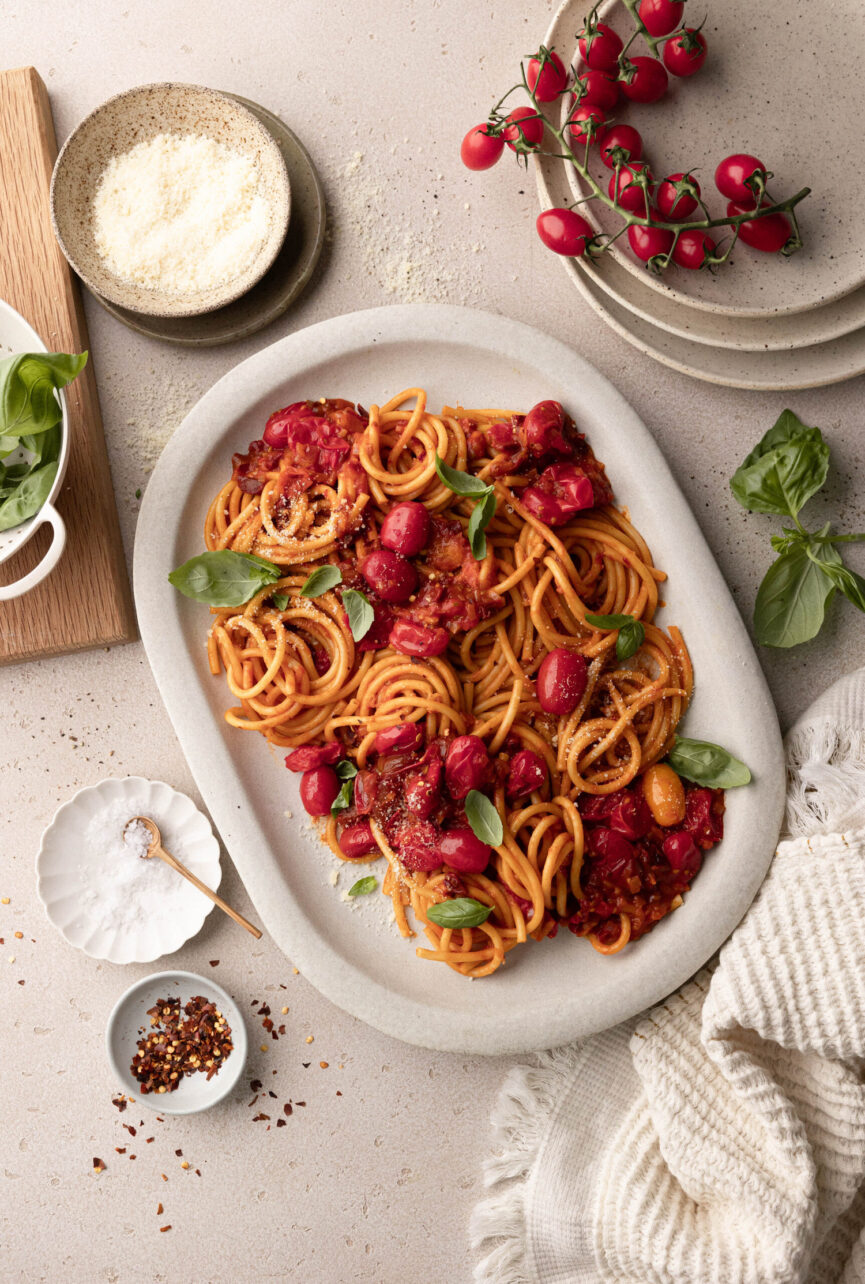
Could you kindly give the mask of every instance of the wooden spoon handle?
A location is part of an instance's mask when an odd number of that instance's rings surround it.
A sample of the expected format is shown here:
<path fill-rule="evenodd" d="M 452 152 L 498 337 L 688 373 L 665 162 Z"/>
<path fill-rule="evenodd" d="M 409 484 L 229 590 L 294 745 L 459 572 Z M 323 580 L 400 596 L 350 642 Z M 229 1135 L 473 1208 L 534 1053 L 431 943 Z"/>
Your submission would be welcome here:
<path fill-rule="evenodd" d="M 235 921 L 253 935 L 256 939 L 260 939 L 262 935 L 261 931 L 231 907 L 217 894 L 186 868 L 178 859 L 161 847 L 158 847 L 155 853 L 190 882 Z"/>

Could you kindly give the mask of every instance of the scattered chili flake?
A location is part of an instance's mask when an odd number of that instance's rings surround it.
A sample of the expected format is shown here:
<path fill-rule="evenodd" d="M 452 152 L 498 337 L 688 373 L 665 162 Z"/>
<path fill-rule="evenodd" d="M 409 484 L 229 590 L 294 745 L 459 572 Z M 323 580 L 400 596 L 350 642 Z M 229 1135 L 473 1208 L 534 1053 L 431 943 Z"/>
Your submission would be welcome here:
<path fill-rule="evenodd" d="M 136 1054 L 132 1057 L 131 1071 L 140 1084 L 142 1093 L 163 1093 L 177 1090 L 183 1076 L 202 1071 L 210 1081 L 233 1049 L 230 1026 L 213 1003 L 200 995 L 191 997 L 184 1007 L 182 1016 L 179 998 L 160 999 L 148 1012 L 151 1030 L 138 1040 Z"/>
<path fill-rule="evenodd" d="M 159 1227 L 160 1232 L 163 1233 L 171 1230 L 172 1228 L 171 1224 Z"/>
<path fill-rule="evenodd" d="M 303 1068 L 308 1068 L 312 1064 L 309 1062 L 305 1062 L 307 1063 L 302 1063 Z"/>
<path fill-rule="evenodd" d="M 154 1137 L 150 1137 L 145 1139 L 145 1144 L 151 1144 L 155 1139 Z"/>
<path fill-rule="evenodd" d="M 100 1173 L 105 1170 L 106 1166 L 103 1160 L 97 1157 L 93 1157 L 93 1168 L 95 1172 Z"/>
<path fill-rule="evenodd" d="M 7 905 L 10 904 L 10 898 L 8 897 L 2 897 L 1 899 L 0 897 L 0 901 L 3 905 Z"/>
<path fill-rule="evenodd" d="M 262 1082 L 257 1078 L 250 1081 L 250 1089 L 253 1091 L 259 1091 L 262 1087 Z"/>
<path fill-rule="evenodd" d="M 188 1162 L 189 1161 L 183 1160 L 180 1166 L 184 1170 L 188 1170 L 190 1166 Z"/>
<path fill-rule="evenodd" d="M 306 1040 L 305 1040 L 307 1044 L 311 1044 L 314 1040 L 314 1036 L 310 1035 L 308 1037 L 307 1035 Z"/>
<path fill-rule="evenodd" d="M 162 1215 L 164 1211 L 163 1205 L 160 1201 L 157 1208 L 157 1214 L 158 1216 Z"/>
<path fill-rule="evenodd" d="M 130 1158 L 131 1161 L 134 1161 L 136 1158 L 136 1154 L 130 1154 L 129 1158 Z"/>
<path fill-rule="evenodd" d="M 162 1173 L 161 1176 L 163 1180 L 163 1181 L 167 1182 L 168 1178 L 166 1174 Z"/>
<path fill-rule="evenodd" d="M 286 1116 L 291 1116 L 293 1112 L 292 1104 L 290 1103 L 285 1103 L 283 1109 Z"/>
<path fill-rule="evenodd" d="M 22 986 L 26 983 L 24 979 L 19 979 L 17 983 L 17 984 Z"/>
<path fill-rule="evenodd" d="M 266 1004 L 262 1004 L 259 1010 L 259 1015 L 266 1017 L 270 1015 L 271 1011 L 270 1006 Z"/>
<path fill-rule="evenodd" d="M 263 1121 L 267 1121 L 271 1118 L 269 1115 L 262 1112 L 260 1112 L 255 1116 L 253 1118 L 253 1122 Z"/>
<path fill-rule="evenodd" d="M 283 1015 L 287 1015 L 289 1011 L 289 1010 L 288 1006 L 283 1006 L 281 1009 L 281 1014 Z"/>
<path fill-rule="evenodd" d="M 268 1095 L 272 1098 L 276 1099 L 277 1095 L 273 1090 L 269 1090 Z"/>
<path fill-rule="evenodd" d="M 319 1066 L 320 1064 L 320 1068 L 325 1069 L 329 1067 L 329 1063 L 325 1061 L 320 1061 Z"/>
<path fill-rule="evenodd" d="M 278 1118 L 276 1122 L 276 1127 L 279 1128 L 286 1126 L 286 1120 L 282 1118 Z"/>
<path fill-rule="evenodd" d="M 336 1091 L 336 1096 L 340 1097 L 343 1095 L 341 1091 L 339 1090 Z"/>
<path fill-rule="evenodd" d="M 126 1147 L 114 1147 L 116 1153 L 121 1154 L 126 1154 Z"/>
<path fill-rule="evenodd" d="M 194 1169 L 195 1173 L 200 1177 L 201 1177 L 201 1171 L 198 1169 Z"/>
<path fill-rule="evenodd" d="M 263 1053 L 267 1052 L 269 1046 L 265 1044 L 261 1044 L 263 1045 L 260 1045 L 260 1051 Z"/>
<path fill-rule="evenodd" d="M 123 1095 L 119 1095 L 118 1097 L 112 1099 L 112 1104 L 117 1108 L 120 1113 L 124 1112 L 127 1108 L 127 1101 Z"/>
<path fill-rule="evenodd" d="M 285 1035 L 286 1031 L 286 1027 L 283 1023 L 278 1028 L 278 1033 L 281 1035 Z"/>
<path fill-rule="evenodd" d="M 218 960 L 211 960 L 210 959 L 209 964 L 211 967 L 215 967 L 219 965 L 220 960 L 216 959 Z"/>
<path fill-rule="evenodd" d="M 299 975 L 299 969 L 295 968 L 293 968 L 293 974 L 295 975 Z"/>
<path fill-rule="evenodd" d="M 14 935 L 16 939 L 23 939 L 23 933 L 20 931 L 16 931 L 15 930 Z"/>
<path fill-rule="evenodd" d="M 180 1148 L 179 1148 L 175 1150 L 175 1155 L 178 1157 L 182 1157 L 183 1153 L 182 1149 Z"/>
<path fill-rule="evenodd" d="M 122 1126 L 129 1132 L 132 1137 L 136 1136 L 138 1130 L 132 1125 L 125 1122 Z"/>

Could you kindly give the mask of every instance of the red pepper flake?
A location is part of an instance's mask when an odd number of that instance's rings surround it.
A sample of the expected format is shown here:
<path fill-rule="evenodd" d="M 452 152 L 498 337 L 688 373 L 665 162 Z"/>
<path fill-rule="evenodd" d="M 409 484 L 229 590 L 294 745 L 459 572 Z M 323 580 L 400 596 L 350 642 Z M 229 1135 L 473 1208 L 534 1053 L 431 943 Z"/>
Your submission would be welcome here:
<path fill-rule="evenodd" d="M 248 1108 L 254 1106 L 258 1099 L 260 1094 L 256 1094 L 253 1098 L 251 1102 L 248 1103 Z"/>
<path fill-rule="evenodd" d="M 129 1132 L 132 1137 L 136 1136 L 137 1130 L 134 1126 L 130 1124 L 124 1123 L 122 1126 Z"/>
<path fill-rule="evenodd" d="M 254 1079 L 250 1081 L 250 1089 L 255 1092 L 259 1091 L 262 1087 L 262 1082 L 258 1079 Z"/>
<path fill-rule="evenodd" d="M 264 1029 L 269 1032 L 273 1030 L 273 1020 L 266 1016 L 262 1023 Z"/>
<path fill-rule="evenodd" d="M 22 986 L 26 983 L 24 979 L 20 979 L 17 983 L 18 985 Z"/>
<path fill-rule="evenodd" d="M 269 1006 L 265 1003 L 260 1007 L 259 1012 L 259 1016 L 267 1017 L 271 1015 L 271 1010 Z"/>
<path fill-rule="evenodd" d="M 339 1090 L 336 1091 L 336 1096 L 339 1097 L 340 1097 L 343 1095 L 341 1091 Z"/>
<path fill-rule="evenodd" d="M 145 1143 L 147 1144 L 151 1144 L 155 1139 L 154 1137 L 150 1137 L 145 1139 Z"/>
<path fill-rule="evenodd" d="M 103 1160 L 97 1157 L 94 1157 L 92 1162 L 93 1164 L 93 1168 L 96 1173 L 100 1173 L 104 1171 L 106 1167 L 106 1165 Z"/>
<path fill-rule="evenodd" d="M 329 1068 L 329 1063 L 325 1061 L 320 1061 L 319 1066 L 320 1064 L 320 1068 L 324 1069 Z"/>
<path fill-rule="evenodd" d="M 163 1233 L 171 1230 L 172 1228 L 171 1224 L 164 1225 L 159 1228 L 160 1232 Z"/>
<path fill-rule="evenodd" d="M 308 1063 L 302 1063 L 303 1068 L 309 1068 L 311 1064 L 312 1063 L 306 1062 Z"/>
<path fill-rule="evenodd" d="M 194 1170 L 197 1176 L 201 1177 L 201 1171 L 198 1169 L 196 1169 Z"/>
<path fill-rule="evenodd" d="M 286 1116 L 291 1116 L 293 1112 L 293 1108 L 291 1102 L 285 1103 L 283 1109 Z"/>
<path fill-rule="evenodd" d="M 279 1128 L 286 1126 L 286 1120 L 282 1118 L 278 1118 L 276 1122 L 276 1127 Z"/>
<path fill-rule="evenodd" d="M 120 1113 L 124 1112 L 127 1108 L 127 1101 L 123 1095 L 119 1095 L 118 1097 L 112 1099 L 112 1104 L 117 1108 Z"/>
<path fill-rule="evenodd" d="M 254 1116 L 252 1122 L 265 1121 L 270 1120 L 271 1117 L 267 1114 L 261 1112 Z"/>
<path fill-rule="evenodd" d="M 286 1028 L 284 1024 L 281 1024 L 278 1028 L 278 1033 L 281 1035 L 285 1035 L 286 1031 Z"/>
<path fill-rule="evenodd" d="M 307 1102 L 303 1101 L 299 1101 L 293 1104 L 297 1105 L 295 1106 L 302 1107 L 306 1107 Z"/>
<path fill-rule="evenodd" d="M 268 1095 L 272 1098 L 276 1099 L 277 1095 L 273 1090 L 269 1090 Z"/>
<path fill-rule="evenodd" d="M 179 1148 L 175 1150 L 175 1155 L 178 1157 L 182 1157 L 183 1153 L 182 1149 L 180 1148 Z"/>
<path fill-rule="evenodd" d="M 202 1072 L 210 1081 L 233 1050 L 230 1027 L 213 1002 L 199 995 L 190 998 L 181 1011 L 180 999 L 175 997 L 161 999 L 146 1013 L 150 1018 L 150 1031 L 138 1040 L 136 1053 L 132 1059 L 130 1070 L 140 1084 L 142 1093 L 164 1093 L 176 1090 L 184 1076 Z"/>
<path fill-rule="evenodd" d="M 136 1155 L 134 1154 L 130 1154 L 129 1158 L 133 1161 L 136 1159 Z"/>
<path fill-rule="evenodd" d="M 160 1201 L 157 1208 L 157 1215 L 160 1216 L 162 1215 L 164 1211 L 163 1205 Z"/>
<path fill-rule="evenodd" d="M 166 1174 L 162 1173 L 161 1176 L 163 1181 L 167 1182 L 168 1178 Z"/>
<path fill-rule="evenodd" d="M 114 1147 L 116 1153 L 121 1154 L 126 1154 L 126 1147 Z"/>
<path fill-rule="evenodd" d="M 211 967 L 215 967 L 219 965 L 220 960 L 216 959 L 217 960 L 211 960 L 210 959 L 209 964 Z"/>

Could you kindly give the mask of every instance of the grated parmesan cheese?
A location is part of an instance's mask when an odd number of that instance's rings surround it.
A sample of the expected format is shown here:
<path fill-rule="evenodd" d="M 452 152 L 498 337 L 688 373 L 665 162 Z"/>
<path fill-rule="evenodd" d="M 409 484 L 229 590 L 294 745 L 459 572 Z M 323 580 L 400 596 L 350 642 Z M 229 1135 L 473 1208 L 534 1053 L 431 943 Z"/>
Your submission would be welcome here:
<path fill-rule="evenodd" d="M 143 287 L 181 294 L 204 290 L 230 282 L 250 267 L 268 234 L 272 211 L 261 192 L 259 171 L 255 160 L 203 135 L 160 134 L 135 146 L 123 154 L 112 157 L 99 179 L 93 203 L 94 231 L 97 250 L 113 273 Z"/>

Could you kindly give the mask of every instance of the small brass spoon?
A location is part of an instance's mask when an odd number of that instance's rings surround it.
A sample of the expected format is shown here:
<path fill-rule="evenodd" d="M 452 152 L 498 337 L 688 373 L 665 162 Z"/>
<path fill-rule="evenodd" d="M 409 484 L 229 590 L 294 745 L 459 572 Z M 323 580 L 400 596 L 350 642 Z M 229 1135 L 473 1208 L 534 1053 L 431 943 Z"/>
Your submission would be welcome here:
<path fill-rule="evenodd" d="M 262 933 L 240 914 L 233 909 L 220 897 L 193 874 L 175 857 L 163 848 L 160 830 L 152 819 L 141 816 L 131 817 L 124 827 L 124 839 L 127 828 L 136 821 L 140 821 L 150 832 L 151 840 L 144 858 L 148 859 L 157 856 L 191 883 L 229 916 L 248 931 L 257 939 L 261 938 Z"/>

